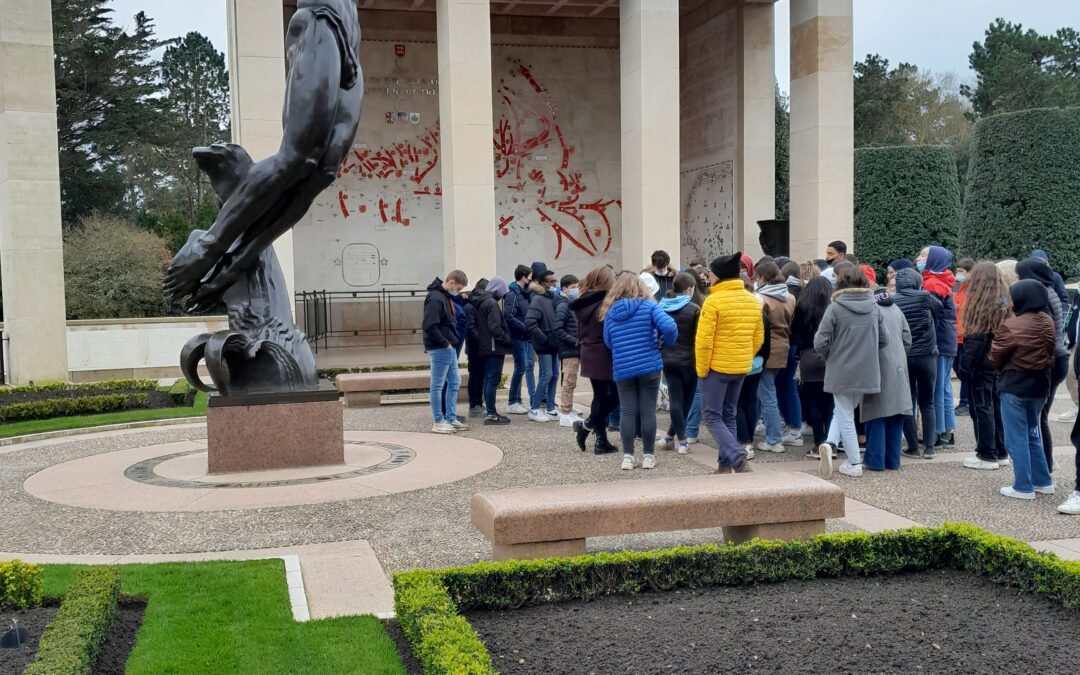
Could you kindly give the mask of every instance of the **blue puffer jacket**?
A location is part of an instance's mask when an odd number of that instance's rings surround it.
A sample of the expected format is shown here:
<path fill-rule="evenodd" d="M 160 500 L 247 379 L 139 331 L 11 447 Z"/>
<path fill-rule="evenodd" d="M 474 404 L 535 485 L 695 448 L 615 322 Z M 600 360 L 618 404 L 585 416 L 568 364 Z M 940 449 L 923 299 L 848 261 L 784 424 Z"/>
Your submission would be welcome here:
<path fill-rule="evenodd" d="M 668 348 L 675 344 L 678 336 L 678 330 L 674 320 L 653 301 L 638 298 L 619 300 L 612 305 L 604 320 L 604 341 L 612 352 L 615 382 L 658 372 L 664 368 L 660 350 L 660 339 Z"/>

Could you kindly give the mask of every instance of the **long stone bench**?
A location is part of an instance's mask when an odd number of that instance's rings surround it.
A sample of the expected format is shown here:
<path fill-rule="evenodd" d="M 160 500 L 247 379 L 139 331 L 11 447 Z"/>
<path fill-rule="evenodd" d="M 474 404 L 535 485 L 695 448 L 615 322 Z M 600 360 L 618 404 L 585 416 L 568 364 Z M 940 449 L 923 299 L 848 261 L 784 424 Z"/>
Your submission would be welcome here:
<path fill-rule="evenodd" d="M 549 486 L 500 490 L 475 494 L 471 502 L 472 522 L 492 544 L 494 560 L 584 555 L 588 537 L 723 527 L 725 540 L 740 543 L 756 537 L 768 539 L 801 539 L 824 533 L 827 518 L 842 518 L 845 513 L 844 493 L 837 485 L 799 472 L 766 472 L 647 480 L 618 480 L 604 483 Z"/>
<path fill-rule="evenodd" d="M 382 393 L 430 388 L 430 371 L 397 371 L 343 374 L 337 376 L 335 383 L 339 391 L 344 394 L 346 407 L 376 407 L 380 405 Z M 467 399 L 468 372 L 460 369 L 461 387 L 459 394 L 459 401 Z"/>

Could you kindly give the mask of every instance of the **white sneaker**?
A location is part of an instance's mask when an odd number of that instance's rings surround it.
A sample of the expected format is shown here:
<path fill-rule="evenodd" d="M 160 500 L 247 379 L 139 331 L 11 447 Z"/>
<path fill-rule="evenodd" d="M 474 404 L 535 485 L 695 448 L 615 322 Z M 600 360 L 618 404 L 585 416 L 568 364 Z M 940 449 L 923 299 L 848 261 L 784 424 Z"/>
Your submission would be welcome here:
<path fill-rule="evenodd" d="M 687 440 L 687 444 L 690 445 L 694 445 L 699 443 L 699 439 L 696 437 L 689 437 Z"/>
<path fill-rule="evenodd" d="M 1076 421 L 1078 414 L 1078 410 L 1077 406 L 1072 406 L 1069 410 L 1057 416 L 1057 421 L 1067 423 L 1072 423 Z"/>
<path fill-rule="evenodd" d="M 589 411 L 587 409 L 575 403 L 572 407 L 572 413 L 580 416 L 584 414 Z"/>
<path fill-rule="evenodd" d="M 457 431 L 452 424 L 444 421 L 434 424 L 431 432 L 438 434 L 452 434 Z"/>
<path fill-rule="evenodd" d="M 687 442 L 681 442 L 678 447 L 677 454 L 684 455 L 689 454 L 689 447 Z"/>
<path fill-rule="evenodd" d="M 1009 458 L 1005 458 L 1001 459 L 997 460 L 998 465 L 1002 467 L 1009 466 L 1011 462 Z"/>
<path fill-rule="evenodd" d="M 1035 492 L 1027 493 L 1017 491 L 1011 486 L 1005 486 L 999 489 L 1000 494 L 1007 497 L 1023 500 L 1035 500 Z"/>
<path fill-rule="evenodd" d="M 830 479 L 833 474 L 833 456 L 834 448 L 828 443 L 823 443 L 818 447 L 819 457 L 819 476 L 823 479 Z"/>
<path fill-rule="evenodd" d="M 573 413 L 559 415 L 559 423 L 560 427 L 573 427 L 575 422 L 584 421 L 577 413 L 571 412 Z"/>
<path fill-rule="evenodd" d="M 515 403 L 508 406 L 507 411 L 510 414 L 525 414 L 529 413 L 529 409 L 521 403 Z"/>
<path fill-rule="evenodd" d="M 763 421 L 759 421 L 755 429 L 755 435 L 761 435 L 765 433 L 765 425 Z"/>
<path fill-rule="evenodd" d="M 851 477 L 861 477 L 863 474 L 863 468 L 861 464 L 853 465 L 848 462 L 844 462 L 838 469 L 839 473 Z"/>
<path fill-rule="evenodd" d="M 547 416 L 552 419 L 557 419 L 561 416 L 559 412 L 556 410 L 552 410 L 550 411 L 546 411 Z"/>
<path fill-rule="evenodd" d="M 646 470 L 655 468 L 657 464 L 654 454 L 646 454 L 643 458 L 642 464 L 642 468 Z"/>
<path fill-rule="evenodd" d="M 804 443 L 802 435 L 793 431 L 790 431 L 782 437 L 781 442 L 782 445 L 794 447 L 803 447 Z"/>
<path fill-rule="evenodd" d="M 545 423 L 551 421 L 551 418 L 544 412 L 535 410 L 529 412 L 528 419 L 535 422 Z"/>
<path fill-rule="evenodd" d="M 757 443 L 754 447 L 760 450 L 780 454 L 785 452 L 786 450 L 783 444 L 781 443 L 770 444 L 763 440 Z"/>
<path fill-rule="evenodd" d="M 1055 494 L 1055 484 L 1049 484 L 1051 485 L 1040 487 L 1038 486 L 1034 487 L 1035 492 L 1039 494 L 1051 495 Z"/>
<path fill-rule="evenodd" d="M 753 460 L 756 455 L 753 445 L 752 444 L 745 447 L 746 455 L 746 460 Z"/>
<path fill-rule="evenodd" d="M 963 465 L 967 468 L 981 470 L 996 470 L 1001 467 L 997 461 L 985 461 L 976 456 L 974 457 L 969 457 L 964 460 Z"/>
<path fill-rule="evenodd" d="M 626 471 L 635 469 L 635 463 L 633 454 L 624 454 L 621 466 L 621 470 Z"/>
<path fill-rule="evenodd" d="M 459 419 L 455 419 L 454 421 L 450 422 L 450 424 L 454 429 L 456 431 L 464 431 L 469 429 L 470 427 Z"/>
<path fill-rule="evenodd" d="M 801 429 L 801 436 L 813 436 L 813 429 L 808 424 L 804 423 Z"/>
<path fill-rule="evenodd" d="M 675 449 L 674 440 L 663 436 L 658 434 L 655 444 L 656 449 L 661 450 L 670 451 Z"/>
<path fill-rule="evenodd" d="M 1058 511 L 1064 514 L 1073 515 L 1080 515 L 1080 492 L 1074 492 L 1066 501 L 1057 507 Z"/>

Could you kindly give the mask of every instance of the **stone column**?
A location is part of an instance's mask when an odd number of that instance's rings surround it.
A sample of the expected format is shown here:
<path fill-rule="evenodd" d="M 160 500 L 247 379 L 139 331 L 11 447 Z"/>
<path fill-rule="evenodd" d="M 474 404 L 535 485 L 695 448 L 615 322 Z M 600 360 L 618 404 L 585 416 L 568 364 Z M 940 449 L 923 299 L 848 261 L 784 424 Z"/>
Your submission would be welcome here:
<path fill-rule="evenodd" d="M 623 265 L 626 269 L 639 270 L 648 266 L 651 253 L 659 248 L 670 253 L 673 267 L 680 267 L 680 225 L 679 126 L 680 122 L 679 79 L 679 0 L 622 0 L 620 7 L 620 50 L 622 243 Z"/>
<path fill-rule="evenodd" d="M 285 92 L 286 73 L 283 4 L 272 0 L 227 0 L 228 50 L 230 85 L 232 142 L 242 145 L 256 162 L 278 152 L 283 135 L 282 114 Z M 275 241 L 274 248 L 283 271 L 290 298 L 294 292 L 293 230 L 289 230 Z"/>
<path fill-rule="evenodd" d="M 493 110 L 492 97 L 490 14 L 489 0 L 437 0 L 437 19 L 443 235 L 445 271 L 460 269 L 466 272 L 471 284 L 484 276 L 507 275 L 511 271 L 496 269 L 496 230 L 494 196 Z"/>
<path fill-rule="evenodd" d="M 0 267 L 3 289 L 4 329 L 8 339 L 8 381 L 17 385 L 35 381 L 68 379 L 67 347 L 53 43 L 50 2 L 38 0 L 6 0 L 0 4 Z"/>
<path fill-rule="evenodd" d="M 853 53 L 852 0 L 791 0 L 791 60 L 790 175 L 791 257 L 796 260 L 822 258 L 828 242 L 839 239 L 848 243 L 850 251 L 853 241 Z"/>
<path fill-rule="evenodd" d="M 739 7 L 738 50 L 739 67 L 738 74 L 738 140 L 734 181 L 735 193 L 735 225 L 740 249 L 756 259 L 762 255 L 757 220 L 772 219 L 775 214 L 775 91 L 774 6 L 770 4 L 744 4 Z"/>

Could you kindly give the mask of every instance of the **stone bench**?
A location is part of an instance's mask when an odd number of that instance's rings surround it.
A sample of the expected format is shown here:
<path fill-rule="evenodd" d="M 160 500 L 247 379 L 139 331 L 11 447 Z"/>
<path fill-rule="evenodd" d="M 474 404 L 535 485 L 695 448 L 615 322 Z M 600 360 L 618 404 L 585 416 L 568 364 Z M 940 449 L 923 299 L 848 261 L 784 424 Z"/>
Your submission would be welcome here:
<path fill-rule="evenodd" d="M 382 392 L 404 391 L 430 388 L 430 370 L 421 371 L 399 371 L 341 374 L 336 377 L 335 385 L 344 396 L 346 407 L 376 407 L 380 405 Z M 460 369 L 461 387 L 458 401 L 467 400 L 468 372 Z"/>
<path fill-rule="evenodd" d="M 471 502 L 472 523 L 492 543 L 495 560 L 581 555 L 586 552 L 586 538 L 591 537 L 722 527 L 726 541 L 741 543 L 756 537 L 768 539 L 803 539 L 825 532 L 825 519 L 845 516 L 844 492 L 835 484 L 798 472 L 765 472 L 642 480 L 618 480 L 604 483 L 549 486 L 491 491 L 475 494 Z"/>

